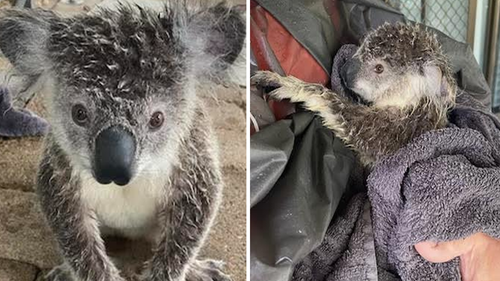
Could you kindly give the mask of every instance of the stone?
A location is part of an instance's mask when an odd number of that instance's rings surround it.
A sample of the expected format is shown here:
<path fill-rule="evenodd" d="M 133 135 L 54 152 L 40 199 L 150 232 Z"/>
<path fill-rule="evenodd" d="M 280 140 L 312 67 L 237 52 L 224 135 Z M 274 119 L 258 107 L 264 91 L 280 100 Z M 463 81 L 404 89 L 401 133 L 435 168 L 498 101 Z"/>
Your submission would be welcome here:
<path fill-rule="evenodd" d="M 11 260 L 4 259 L 0 259 L 0 280 L 11 281 L 33 281 L 37 276 L 39 270 L 35 266 L 28 264 Z"/>
<path fill-rule="evenodd" d="M 33 191 L 40 154 L 42 150 L 42 145 L 43 139 L 39 137 L 34 137 L 30 138 L 8 139 L 0 140 L 0 189 L 11 189 L 25 191 Z"/>
<path fill-rule="evenodd" d="M 224 168 L 224 177 L 225 185 L 223 201 L 214 225 L 205 246 L 201 252 L 201 257 L 223 260 L 226 264 L 225 268 L 225 272 L 231 276 L 233 281 L 246 281 L 246 185 L 245 181 L 246 177 L 245 169 Z"/>
<path fill-rule="evenodd" d="M 31 264 L 39 268 L 51 268 L 61 262 L 57 248 L 51 232 L 46 223 L 41 213 L 35 193 L 22 192 L 17 190 L 12 190 L 0 189 L 0 258 L 18 261 Z"/>

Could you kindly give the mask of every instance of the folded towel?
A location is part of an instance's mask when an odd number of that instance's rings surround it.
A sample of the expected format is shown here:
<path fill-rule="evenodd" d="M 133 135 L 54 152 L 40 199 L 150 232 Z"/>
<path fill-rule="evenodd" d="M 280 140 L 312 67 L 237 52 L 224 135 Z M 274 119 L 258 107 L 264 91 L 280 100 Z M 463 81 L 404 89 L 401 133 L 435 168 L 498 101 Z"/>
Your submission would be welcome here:
<path fill-rule="evenodd" d="M 470 97 L 466 92 L 458 96 L 456 108 L 451 112 L 450 119 L 451 125 L 447 128 L 429 132 L 417 138 L 393 155 L 382 160 L 375 166 L 368 179 L 368 195 L 372 205 L 372 214 L 378 266 L 387 271 L 396 272 L 404 280 L 461 280 L 457 259 L 441 264 L 429 263 L 419 256 L 413 245 L 422 241 L 445 241 L 461 239 L 480 231 L 496 238 L 500 238 L 500 124 L 497 118 Z"/>
<path fill-rule="evenodd" d="M 292 280 L 303 281 L 308 280 L 312 281 L 327 280 L 366 280 L 373 281 L 377 280 L 377 268 L 374 245 L 374 241 L 372 223 L 370 216 L 370 205 L 365 194 L 356 194 L 343 210 L 339 210 L 327 231 L 324 239 L 318 248 L 296 265 L 293 275 Z"/>
<path fill-rule="evenodd" d="M 34 136 L 44 135 L 48 130 L 49 125 L 46 121 L 27 110 L 23 109 L 20 110 L 13 108 L 8 90 L 5 88 L 0 87 L 0 137 L 11 137 Z"/>

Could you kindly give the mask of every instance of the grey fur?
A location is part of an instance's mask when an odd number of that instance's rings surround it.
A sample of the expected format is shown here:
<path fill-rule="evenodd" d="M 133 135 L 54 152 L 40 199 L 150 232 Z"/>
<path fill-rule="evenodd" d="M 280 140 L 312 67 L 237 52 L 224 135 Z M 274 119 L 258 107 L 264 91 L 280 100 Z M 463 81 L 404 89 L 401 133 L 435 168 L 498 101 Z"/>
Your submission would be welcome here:
<path fill-rule="evenodd" d="M 318 113 L 323 119 L 325 125 L 329 128 L 358 154 L 365 165 L 371 165 L 381 157 L 393 153 L 416 137 L 427 131 L 447 126 L 447 112 L 453 106 L 456 94 L 456 86 L 446 59 L 434 35 L 419 26 L 398 24 L 385 24 L 368 34 L 352 60 L 357 60 L 360 66 L 350 87 L 365 103 L 357 103 L 318 84 L 306 83 L 293 77 L 282 77 L 272 72 L 259 72 L 252 79 L 252 84 L 266 88 L 278 88 L 268 93 L 273 97 L 279 99 L 289 99 L 293 102 L 302 102 L 305 108 Z M 381 74 L 375 73 L 374 66 L 382 63 L 386 70 Z"/>
<path fill-rule="evenodd" d="M 117 12 L 103 10 L 96 14 L 62 18 L 51 12 L 39 10 L 5 10 L 0 17 L 0 49 L 20 73 L 27 75 L 42 75 L 52 90 L 47 102 L 51 129 L 46 138 L 45 147 L 37 179 L 37 188 L 43 211 L 59 243 L 66 264 L 53 270 L 47 277 L 52 280 L 62 280 L 66 278 L 89 281 L 112 281 L 123 280 L 118 270 L 106 254 L 101 231 L 110 228 L 97 209 L 91 208 L 86 193 L 96 181 L 92 178 L 93 156 L 96 136 L 105 129 L 118 124 L 133 135 L 137 148 L 132 182 L 143 181 L 145 194 L 153 186 L 161 184 L 159 194 L 154 194 L 157 212 L 153 223 L 135 225 L 130 229 L 113 229 L 119 233 L 130 237 L 148 236 L 156 242 L 153 255 L 143 275 L 143 280 L 185 280 L 194 281 L 229 280 L 221 271 L 221 264 L 214 261 L 197 261 L 197 254 L 210 227 L 220 202 L 222 182 L 216 145 L 203 106 L 196 93 L 208 81 L 220 82 L 230 74 L 231 66 L 241 50 L 245 35 L 245 26 L 240 14 L 223 3 L 212 6 L 202 4 L 189 8 L 186 2 L 167 2 L 161 15 L 139 7 L 121 6 Z M 83 126 L 76 125 L 71 119 L 71 107 L 76 104 L 84 105 L 88 112 L 90 121 Z M 159 130 L 151 130 L 148 126 L 150 115 L 156 111 L 161 111 L 165 117 L 164 125 Z"/>

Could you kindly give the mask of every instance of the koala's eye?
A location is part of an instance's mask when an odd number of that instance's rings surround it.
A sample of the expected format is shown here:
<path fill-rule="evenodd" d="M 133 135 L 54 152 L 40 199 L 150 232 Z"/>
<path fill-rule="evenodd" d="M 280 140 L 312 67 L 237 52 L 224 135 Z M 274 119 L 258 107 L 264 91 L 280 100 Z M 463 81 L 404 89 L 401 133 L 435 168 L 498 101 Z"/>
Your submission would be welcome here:
<path fill-rule="evenodd" d="M 374 67 L 376 68 L 374 69 L 377 74 L 381 74 L 384 70 L 384 68 L 382 64 L 378 64 Z"/>
<path fill-rule="evenodd" d="M 79 125 L 84 125 L 88 119 L 88 116 L 87 111 L 83 105 L 79 104 L 72 106 L 72 115 L 73 121 Z"/>
<path fill-rule="evenodd" d="M 159 112 L 154 112 L 151 117 L 149 122 L 149 126 L 154 129 L 157 128 L 158 128 L 163 124 L 164 120 L 164 118 L 163 113 L 158 111 Z"/>

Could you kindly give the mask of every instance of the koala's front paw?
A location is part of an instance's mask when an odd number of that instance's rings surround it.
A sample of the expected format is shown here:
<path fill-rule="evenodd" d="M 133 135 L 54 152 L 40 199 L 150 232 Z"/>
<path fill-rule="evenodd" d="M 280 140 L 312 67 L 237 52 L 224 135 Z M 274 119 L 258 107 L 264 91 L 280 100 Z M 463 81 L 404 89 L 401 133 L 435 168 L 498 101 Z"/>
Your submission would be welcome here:
<path fill-rule="evenodd" d="M 279 75 L 279 74 L 267 71 L 258 71 L 251 79 L 251 84 L 261 89 L 272 97 L 280 100 L 289 99 L 293 102 L 304 102 L 309 95 L 319 92 L 322 92 L 324 86 L 317 84 L 306 83 L 294 77 L 290 76 L 284 77 Z"/>
<path fill-rule="evenodd" d="M 50 281 L 76 281 L 71 271 L 67 265 L 63 264 L 53 268 L 45 277 L 45 280 Z"/>
<path fill-rule="evenodd" d="M 283 77 L 276 73 L 268 71 L 257 71 L 251 78 L 251 85 L 255 86 L 262 89 L 266 92 L 269 92 L 273 90 L 282 86 L 283 86 L 282 79 L 286 78 L 284 77 Z"/>
<path fill-rule="evenodd" d="M 231 281 L 231 278 L 223 272 L 224 263 L 221 261 L 206 259 L 208 260 L 195 261 L 190 267 L 186 275 L 186 281 Z"/>

